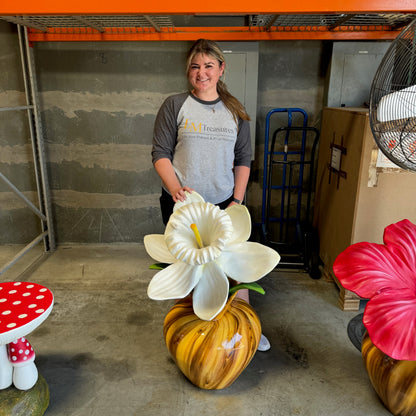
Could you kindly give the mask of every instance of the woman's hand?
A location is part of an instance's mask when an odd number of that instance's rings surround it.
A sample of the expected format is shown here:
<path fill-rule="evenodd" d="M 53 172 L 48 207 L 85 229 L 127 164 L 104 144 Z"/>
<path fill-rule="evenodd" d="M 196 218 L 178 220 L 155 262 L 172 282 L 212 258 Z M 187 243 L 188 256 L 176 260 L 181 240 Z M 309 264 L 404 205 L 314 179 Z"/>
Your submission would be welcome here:
<path fill-rule="evenodd" d="M 154 165 L 157 172 L 164 184 L 166 188 L 171 195 L 174 202 L 182 201 L 183 202 L 186 198 L 185 191 L 190 193 L 195 190 L 191 188 L 186 186 L 182 187 L 177 177 L 170 160 L 166 158 L 163 158 L 156 161 Z"/>
<path fill-rule="evenodd" d="M 177 189 L 172 192 L 171 191 L 172 198 L 175 203 L 179 201 L 183 202 L 186 198 L 186 196 L 185 192 L 189 192 L 190 193 L 194 191 L 192 188 L 185 186 L 183 187 L 177 188 Z"/>

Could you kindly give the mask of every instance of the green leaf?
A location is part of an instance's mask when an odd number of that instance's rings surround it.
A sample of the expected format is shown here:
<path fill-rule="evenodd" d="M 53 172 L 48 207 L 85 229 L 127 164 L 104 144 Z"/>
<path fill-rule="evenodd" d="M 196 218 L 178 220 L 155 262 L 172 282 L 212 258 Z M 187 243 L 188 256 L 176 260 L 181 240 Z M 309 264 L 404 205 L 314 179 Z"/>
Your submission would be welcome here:
<path fill-rule="evenodd" d="M 170 265 L 167 263 L 156 263 L 152 265 L 149 268 L 149 269 L 154 270 L 161 270 L 165 268 Z"/>
<path fill-rule="evenodd" d="M 232 294 L 241 289 L 248 289 L 253 290 L 263 295 L 265 294 L 265 292 L 263 288 L 258 284 L 254 282 L 252 283 L 244 283 L 238 284 L 234 286 L 229 289 L 229 294 Z"/>

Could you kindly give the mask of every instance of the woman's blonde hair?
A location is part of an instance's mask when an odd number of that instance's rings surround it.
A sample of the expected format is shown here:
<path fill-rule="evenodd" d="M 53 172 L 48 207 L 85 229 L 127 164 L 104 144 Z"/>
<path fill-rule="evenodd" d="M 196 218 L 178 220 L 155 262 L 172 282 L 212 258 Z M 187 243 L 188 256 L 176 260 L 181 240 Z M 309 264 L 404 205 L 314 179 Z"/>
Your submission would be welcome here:
<path fill-rule="evenodd" d="M 196 55 L 203 54 L 213 57 L 218 61 L 220 66 L 225 62 L 224 56 L 218 44 L 213 41 L 205 39 L 199 39 L 193 44 L 188 53 L 186 61 L 186 74 L 188 76 L 192 60 L 193 60 Z M 229 109 L 238 125 L 238 119 L 251 120 L 244 107 L 228 90 L 225 83 L 220 79 L 217 84 L 217 92 L 224 104 Z"/>

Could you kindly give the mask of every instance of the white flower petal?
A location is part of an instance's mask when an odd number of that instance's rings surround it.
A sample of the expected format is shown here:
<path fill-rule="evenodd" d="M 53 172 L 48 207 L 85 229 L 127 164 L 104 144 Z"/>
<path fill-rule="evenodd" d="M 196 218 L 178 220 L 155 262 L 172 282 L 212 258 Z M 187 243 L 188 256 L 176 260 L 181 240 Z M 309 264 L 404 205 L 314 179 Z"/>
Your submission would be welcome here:
<path fill-rule="evenodd" d="M 194 191 L 191 193 L 185 191 L 186 198 L 184 201 L 180 201 L 176 202 L 174 206 L 173 211 L 174 212 L 178 209 L 188 204 L 196 202 L 205 202 L 204 198 L 201 195 Z"/>
<path fill-rule="evenodd" d="M 153 277 L 148 287 L 148 295 L 151 299 L 158 300 L 177 299 L 186 297 L 200 280 L 202 273 L 202 266 L 191 266 L 185 263 L 175 263 L 160 271 Z"/>
<path fill-rule="evenodd" d="M 258 280 L 266 275 L 274 269 L 280 260 L 280 255 L 274 250 L 269 247 L 253 242 L 247 242 L 229 246 L 223 251 L 221 256 L 216 261 L 223 269 L 226 275 L 237 281 L 245 283 L 253 282 Z"/>
<path fill-rule="evenodd" d="M 229 215 L 232 221 L 234 231 L 232 236 L 228 244 L 238 243 L 247 241 L 251 234 L 251 218 L 248 210 L 245 206 L 236 204 L 226 208 L 225 210 Z"/>
<path fill-rule="evenodd" d="M 152 234 L 144 236 L 144 245 L 146 250 L 150 257 L 151 257 L 158 262 L 167 263 L 173 263 L 177 260 L 172 255 L 168 249 L 166 244 L 164 235 L 158 234 Z"/>
<path fill-rule="evenodd" d="M 224 307 L 228 299 L 229 283 L 227 277 L 218 265 L 214 262 L 212 262 L 203 266 L 203 273 L 201 278 L 194 290 L 193 295 L 193 308 L 195 313 L 200 319 L 207 320 L 213 320 Z"/>
<path fill-rule="evenodd" d="M 185 262 L 192 265 L 203 264 L 213 261 L 219 256 L 232 235 L 233 229 L 231 219 L 227 213 L 216 206 L 212 204 L 199 202 L 186 205 L 174 212 L 170 218 L 165 231 L 165 239 L 167 247 L 173 256 L 179 261 Z M 190 227 L 194 222 L 197 226 L 203 242 L 203 248 L 199 248 L 194 233 Z"/>
<path fill-rule="evenodd" d="M 159 300 L 183 298 L 193 292 L 193 303 L 194 311 L 202 320 L 213 320 L 221 311 L 227 302 L 229 285 L 228 277 L 241 282 L 254 282 L 273 270 L 280 260 L 279 254 L 270 248 L 257 243 L 247 242 L 251 232 L 251 220 L 247 207 L 236 205 L 223 210 L 209 203 L 205 203 L 199 194 L 193 193 L 188 195 L 186 202 L 176 204 L 163 236 L 154 234 L 145 237 L 145 246 L 150 256 L 158 261 L 173 264 L 155 275 L 149 285 L 147 294 L 150 298 Z M 190 225 L 196 223 L 202 241 L 200 249 Z"/>

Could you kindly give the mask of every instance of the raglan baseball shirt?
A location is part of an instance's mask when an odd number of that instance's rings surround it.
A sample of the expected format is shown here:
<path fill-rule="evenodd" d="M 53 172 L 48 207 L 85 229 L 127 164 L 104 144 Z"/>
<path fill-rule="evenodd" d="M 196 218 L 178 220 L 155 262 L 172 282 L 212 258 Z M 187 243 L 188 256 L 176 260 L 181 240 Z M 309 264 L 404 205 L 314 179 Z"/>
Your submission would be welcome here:
<path fill-rule="evenodd" d="M 168 158 L 172 163 L 175 172 L 181 185 L 192 188 L 204 197 L 205 201 L 216 204 L 224 201 L 233 195 L 234 183 L 233 166 L 251 166 L 251 145 L 249 121 L 240 119 L 237 126 L 231 113 L 225 106 L 219 97 L 216 101 L 202 101 L 190 93 L 186 92 L 168 97 L 162 105 L 157 115 L 154 127 L 152 155 L 153 163 L 162 158 Z"/>

